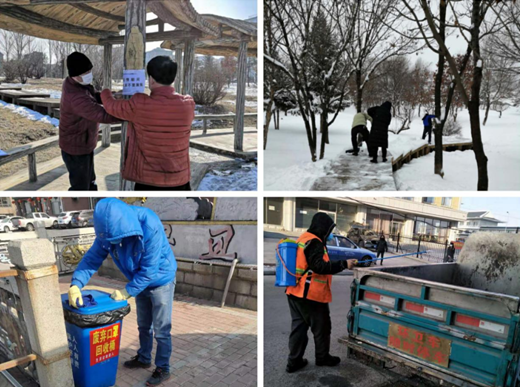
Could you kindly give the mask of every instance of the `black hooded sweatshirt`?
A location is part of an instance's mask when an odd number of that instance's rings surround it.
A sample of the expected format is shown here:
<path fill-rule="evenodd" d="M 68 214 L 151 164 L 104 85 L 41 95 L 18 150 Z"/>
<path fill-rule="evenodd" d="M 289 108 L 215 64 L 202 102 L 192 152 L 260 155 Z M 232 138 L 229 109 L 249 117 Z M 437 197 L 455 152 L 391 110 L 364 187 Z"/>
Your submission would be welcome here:
<path fill-rule="evenodd" d="M 346 261 L 331 261 L 327 262 L 323 260 L 324 252 L 324 246 L 326 249 L 326 239 L 335 227 L 335 224 L 331 218 L 326 214 L 322 212 L 318 212 L 313 218 L 310 226 L 307 231 L 321 239 L 323 243 L 320 240 L 314 239 L 307 243 L 306 247 L 304 249 L 305 256 L 309 267 L 309 270 L 315 273 L 323 275 L 330 275 L 338 273 L 344 270 L 347 266 Z"/>

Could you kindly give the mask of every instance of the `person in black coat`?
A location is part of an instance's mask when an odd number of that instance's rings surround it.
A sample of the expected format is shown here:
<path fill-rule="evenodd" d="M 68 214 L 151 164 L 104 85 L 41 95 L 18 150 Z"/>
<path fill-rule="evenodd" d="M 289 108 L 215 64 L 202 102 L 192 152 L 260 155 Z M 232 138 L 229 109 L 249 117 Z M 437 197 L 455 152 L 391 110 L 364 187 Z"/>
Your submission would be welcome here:
<path fill-rule="evenodd" d="M 385 238 L 384 234 L 381 234 L 380 238 L 377 245 L 377 258 L 381 257 L 380 265 L 383 265 L 384 255 L 385 252 L 388 252 L 388 245 Z"/>
<path fill-rule="evenodd" d="M 456 250 L 453 242 L 450 242 L 450 244 L 446 252 L 446 255 L 443 261 L 444 262 L 454 262 L 454 260 L 455 250 Z"/>
<path fill-rule="evenodd" d="M 392 119 L 391 112 L 391 102 L 387 101 L 380 106 L 369 108 L 367 112 L 373 119 L 369 140 L 370 154 L 372 158 L 371 162 L 377 163 L 377 158 L 379 147 L 382 151 L 383 162 L 387 161 L 386 154 L 387 156 L 388 140 L 388 129 Z"/>

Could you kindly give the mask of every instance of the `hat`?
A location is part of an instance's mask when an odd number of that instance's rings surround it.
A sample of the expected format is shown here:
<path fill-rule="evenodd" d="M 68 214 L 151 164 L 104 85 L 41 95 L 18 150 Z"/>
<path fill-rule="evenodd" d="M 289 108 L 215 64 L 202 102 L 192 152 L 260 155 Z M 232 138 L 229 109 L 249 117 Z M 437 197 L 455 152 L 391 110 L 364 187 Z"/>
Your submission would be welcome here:
<path fill-rule="evenodd" d="M 73 77 L 81 75 L 91 70 L 93 67 L 92 63 L 87 56 L 79 52 L 74 52 L 67 57 L 67 67 L 69 76 Z"/>

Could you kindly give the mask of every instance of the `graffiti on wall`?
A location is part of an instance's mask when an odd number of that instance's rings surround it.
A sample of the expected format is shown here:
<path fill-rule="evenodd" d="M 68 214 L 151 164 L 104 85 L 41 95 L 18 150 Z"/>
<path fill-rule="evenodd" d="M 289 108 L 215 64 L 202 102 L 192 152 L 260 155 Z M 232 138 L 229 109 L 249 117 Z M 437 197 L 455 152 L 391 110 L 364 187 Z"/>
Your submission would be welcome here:
<path fill-rule="evenodd" d="M 209 231 L 210 236 L 208 240 L 208 252 L 201 255 L 198 259 L 204 260 L 217 259 L 225 261 L 232 261 L 237 258 L 237 253 L 228 253 L 229 247 L 233 238 L 235 234 L 234 228 L 230 225 L 217 228 L 210 228 Z"/>
<path fill-rule="evenodd" d="M 176 241 L 174 237 L 173 236 L 173 226 L 170 224 L 164 224 L 163 222 L 163 227 L 168 241 L 170 245 L 170 246 L 174 247 L 176 245 Z"/>

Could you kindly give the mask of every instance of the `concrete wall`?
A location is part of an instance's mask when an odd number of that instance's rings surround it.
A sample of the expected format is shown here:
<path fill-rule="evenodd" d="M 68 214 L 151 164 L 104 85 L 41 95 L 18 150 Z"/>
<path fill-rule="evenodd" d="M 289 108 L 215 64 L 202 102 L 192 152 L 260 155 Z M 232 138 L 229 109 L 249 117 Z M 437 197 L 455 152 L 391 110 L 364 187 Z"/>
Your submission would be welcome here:
<path fill-rule="evenodd" d="M 178 268 L 176 279 L 176 294 L 181 294 L 203 299 L 211 300 L 219 302 L 222 300 L 223 292 L 230 269 L 230 265 L 215 263 L 211 264 L 197 260 L 181 258 L 177 258 Z M 226 306 L 234 306 L 253 310 L 257 310 L 257 272 L 256 267 L 251 266 L 237 265 L 230 286 L 226 301 Z M 99 271 L 100 275 L 126 281 L 126 279 L 116 266 L 112 259 L 109 256 L 104 262 Z"/>

